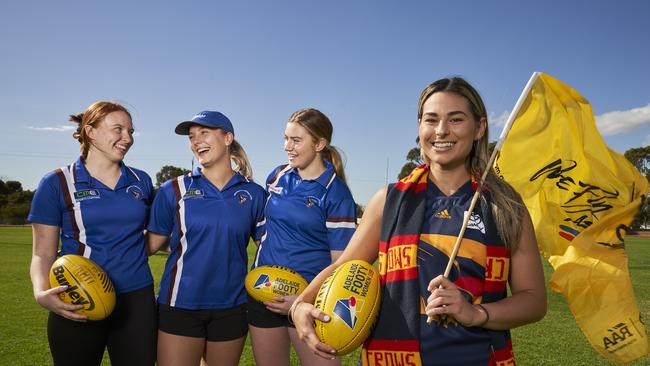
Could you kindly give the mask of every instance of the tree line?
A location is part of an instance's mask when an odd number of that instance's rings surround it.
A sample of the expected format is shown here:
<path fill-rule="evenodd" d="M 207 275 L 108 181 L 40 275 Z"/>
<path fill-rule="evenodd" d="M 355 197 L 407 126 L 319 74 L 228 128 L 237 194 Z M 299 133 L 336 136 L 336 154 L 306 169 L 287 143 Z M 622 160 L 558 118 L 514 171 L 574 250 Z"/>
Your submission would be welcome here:
<path fill-rule="evenodd" d="M 25 190 L 24 191 L 21 183 L 17 181 L 6 181 L 0 180 L 0 224 L 10 224 L 8 225 L 24 224 L 30 208 L 31 201 L 35 191 Z"/>
<path fill-rule="evenodd" d="M 0 224 L 5 225 L 22 225 L 27 223 L 26 220 L 31 206 L 31 202 L 35 192 L 31 190 L 24 190 L 20 181 L 9 181 L 0 180 Z M 177 176 L 185 174 L 190 170 L 167 165 L 162 167 L 160 171 L 156 174 L 156 182 L 155 189 L 159 188 L 162 183 Z"/>

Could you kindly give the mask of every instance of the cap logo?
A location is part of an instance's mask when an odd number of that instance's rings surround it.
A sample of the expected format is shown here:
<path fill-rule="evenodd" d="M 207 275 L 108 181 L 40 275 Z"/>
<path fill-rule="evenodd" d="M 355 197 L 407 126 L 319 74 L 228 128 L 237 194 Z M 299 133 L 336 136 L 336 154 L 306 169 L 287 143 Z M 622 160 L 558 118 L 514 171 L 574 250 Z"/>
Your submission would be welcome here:
<path fill-rule="evenodd" d="M 200 114 L 195 115 L 192 119 L 202 118 L 206 118 L 206 115 L 202 113 L 198 113 Z"/>

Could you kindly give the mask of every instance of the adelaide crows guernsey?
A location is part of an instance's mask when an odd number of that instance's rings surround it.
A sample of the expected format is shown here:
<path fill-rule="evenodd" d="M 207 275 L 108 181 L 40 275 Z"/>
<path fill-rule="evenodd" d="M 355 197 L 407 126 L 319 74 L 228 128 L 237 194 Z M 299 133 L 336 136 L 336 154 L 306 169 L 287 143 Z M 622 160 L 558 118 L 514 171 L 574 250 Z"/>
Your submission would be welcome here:
<path fill-rule="evenodd" d="M 153 282 L 147 262 L 143 234 L 154 192 L 150 177 L 143 171 L 120 164 L 121 175 L 114 189 L 111 189 L 98 180 L 92 177 L 84 166 L 83 159 L 79 158 L 76 162 L 49 173 L 42 179 L 36 191 L 28 218 L 30 222 L 60 227 L 61 255 L 76 254 L 89 258 L 99 265 L 109 276 L 115 286 L 117 293 L 125 293 L 145 287 Z"/>
<path fill-rule="evenodd" d="M 303 276 L 307 281 L 311 281 L 319 272 L 331 263 L 331 251 L 339 251 L 345 249 L 356 227 L 356 214 L 355 203 L 347 186 L 337 177 L 333 167 L 329 162 L 325 161 L 326 169 L 318 178 L 311 180 L 303 180 L 295 169 L 287 165 L 280 166 L 273 170 L 267 179 L 267 190 L 269 195 L 265 210 L 266 222 L 266 233 L 258 250 L 255 266 L 268 265 L 280 265 L 293 269 Z"/>
<path fill-rule="evenodd" d="M 247 271 L 247 246 L 251 237 L 259 241 L 263 230 L 263 213 L 266 196 L 264 189 L 236 172 L 221 191 L 202 175 L 200 168 L 196 168 L 192 173 L 170 180 L 161 186 L 154 202 L 148 228 L 151 232 L 170 237 L 170 252 L 159 287 L 158 302 L 170 306 L 187 309 L 224 309 L 246 303 L 244 281 Z"/>
<path fill-rule="evenodd" d="M 474 192 L 471 181 L 466 182 L 457 192 L 449 196 L 444 195 L 433 182 L 428 181 L 426 197 L 427 205 L 420 237 L 417 261 L 418 265 L 421 302 L 420 331 L 420 352 L 423 365 L 488 365 L 497 352 L 511 352 L 510 336 L 507 331 L 491 331 L 478 327 L 464 327 L 451 318 L 436 316 L 431 325 L 426 324 L 427 317 L 423 310 L 430 293 L 426 290 L 429 282 L 438 275 L 443 274 L 462 224 L 464 212 L 468 209 Z M 509 259 L 507 248 L 498 234 L 489 209 L 481 209 L 481 205 L 477 204 L 470 218 L 464 238 L 449 277 L 462 291 L 471 303 L 489 302 L 506 296 L 506 282 L 508 277 Z M 489 191 L 482 195 L 489 199 Z"/>

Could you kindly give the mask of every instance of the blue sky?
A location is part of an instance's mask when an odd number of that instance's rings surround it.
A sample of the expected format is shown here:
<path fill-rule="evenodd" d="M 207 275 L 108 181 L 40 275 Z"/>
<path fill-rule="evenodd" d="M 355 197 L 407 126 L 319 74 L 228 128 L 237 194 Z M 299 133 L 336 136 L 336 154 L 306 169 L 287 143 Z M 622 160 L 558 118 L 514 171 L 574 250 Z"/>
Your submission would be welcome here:
<path fill-rule="evenodd" d="M 128 164 L 145 170 L 153 177 L 163 164 L 190 167 L 191 157 L 185 138 L 173 134 L 174 125 L 204 109 L 222 110 L 234 123 L 236 136 L 250 155 L 256 180 L 261 182 L 272 168 L 286 160 L 282 148 L 285 121 L 295 109 L 310 106 L 324 111 L 335 124 L 333 143 L 347 154 L 346 171 L 355 199 L 362 204 L 387 181 L 394 180 L 417 136 L 416 107 L 419 91 L 433 79 L 460 74 L 476 86 L 484 98 L 491 117 L 491 138 L 497 139 L 501 125 L 533 71 L 543 71 L 566 82 L 590 100 L 606 142 L 618 152 L 650 144 L 650 1 L 557 1 L 540 2 L 502 1 L 243 1 L 237 2 L 181 1 L 10 1 L 0 4 L 0 179 L 21 181 L 26 189 L 34 189 L 45 172 L 75 160 L 79 144 L 71 138 L 73 124 L 67 121 L 67 115 L 79 112 L 98 99 L 118 100 L 131 108 L 137 133 L 135 144 L 125 159 Z"/>

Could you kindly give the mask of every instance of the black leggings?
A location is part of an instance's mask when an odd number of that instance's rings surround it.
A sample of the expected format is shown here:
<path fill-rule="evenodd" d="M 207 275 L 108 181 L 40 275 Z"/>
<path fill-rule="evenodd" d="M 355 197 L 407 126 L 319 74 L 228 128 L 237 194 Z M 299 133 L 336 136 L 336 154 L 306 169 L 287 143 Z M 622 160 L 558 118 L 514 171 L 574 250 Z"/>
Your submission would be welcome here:
<path fill-rule="evenodd" d="M 154 365 L 156 356 L 157 330 L 157 314 L 153 290 L 153 284 L 144 288 L 127 293 L 117 295 L 116 307 L 111 315 L 106 319 L 99 321 L 74 322 L 51 312 L 48 319 L 48 338 L 54 365 L 100 365 L 103 357 L 104 349 L 107 348 L 112 365 Z"/>

